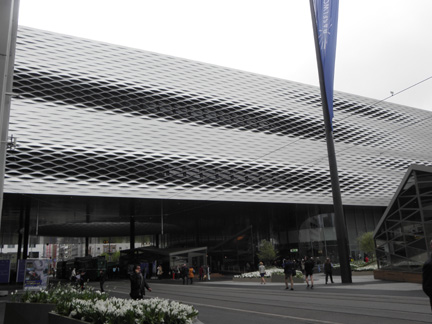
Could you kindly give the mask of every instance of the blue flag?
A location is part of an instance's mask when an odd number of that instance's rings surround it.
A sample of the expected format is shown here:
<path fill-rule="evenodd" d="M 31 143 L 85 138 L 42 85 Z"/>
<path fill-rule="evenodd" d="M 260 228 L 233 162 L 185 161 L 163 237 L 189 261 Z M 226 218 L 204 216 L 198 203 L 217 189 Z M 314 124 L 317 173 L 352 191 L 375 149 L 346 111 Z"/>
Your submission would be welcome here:
<path fill-rule="evenodd" d="M 335 65 L 336 47 L 337 36 L 338 16 L 339 0 L 313 0 L 313 7 L 315 14 L 317 32 L 320 54 L 323 71 L 324 83 L 327 99 L 331 127 L 333 128 L 332 124 L 333 114 L 333 96 L 334 74 Z"/>

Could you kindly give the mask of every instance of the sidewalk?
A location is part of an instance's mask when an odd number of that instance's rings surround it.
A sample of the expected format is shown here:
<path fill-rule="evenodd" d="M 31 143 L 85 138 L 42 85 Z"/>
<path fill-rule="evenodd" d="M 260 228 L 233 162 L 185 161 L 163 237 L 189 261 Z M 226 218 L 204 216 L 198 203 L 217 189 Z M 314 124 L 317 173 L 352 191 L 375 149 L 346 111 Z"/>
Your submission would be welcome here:
<path fill-rule="evenodd" d="M 417 283 L 387 281 L 374 279 L 373 275 L 360 275 L 352 276 L 352 284 L 342 284 L 340 276 L 333 276 L 334 284 L 329 283 L 325 285 L 325 275 L 322 273 L 318 273 L 313 275 L 314 281 L 314 287 L 317 289 L 342 289 L 351 291 L 375 291 L 375 293 L 382 292 L 386 292 L 387 294 L 391 294 L 391 292 L 399 292 L 403 294 L 403 292 L 411 292 L 410 296 L 426 297 L 422 290 L 422 285 Z M 212 281 L 205 283 L 212 285 L 221 285 L 219 284 L 238 286 L 260 286 L 260 281 L 258 277 L 256 282 L 241 282 L 230 280 L 224 280 Z M 270 282 L 265 284 L 270 287 L 277 286 L 283 286 L 286 284 L 282 282 Z M 299 289 L 306 288 L 306 283 L 294 283 L 294 287 L 299 287 Z"/>

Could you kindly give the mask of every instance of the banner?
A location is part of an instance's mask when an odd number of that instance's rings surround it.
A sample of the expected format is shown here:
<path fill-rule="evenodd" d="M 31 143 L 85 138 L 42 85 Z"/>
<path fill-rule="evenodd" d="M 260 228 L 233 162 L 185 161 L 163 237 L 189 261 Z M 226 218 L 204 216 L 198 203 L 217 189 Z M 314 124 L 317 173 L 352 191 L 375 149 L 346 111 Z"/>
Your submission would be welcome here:
<path fill-rule="evenodd" d="M 0 283 L 9 283 L 10 275 L 10 260 L 0 260 Z"/>
<path fill-rule="evenodd" d="M 317 39 L 316 41 L 319 43 L 320 55 L 320 59 L 322 64 L 323 76 L 324 80 L 320 81 L 324 83 L 330 120 L 330 124 L 332 128 L 333 112 L 333 96 L 334 76 L 336 49 L 338 17 L 339 0 L 313 0 L 313 8 L 315 15 Z"/>
<path fill-rule="evenodd" d="M 46 289 L 48 284 L 49 271 L 50 267 L 50 259 L 26 259 L 25 271 L 24 286 L 24 290 L 35 290 Z"/>
<path fill-rule="evenodd" d="M 20 259 L 19 261 L 18 259 L 18 264 L 16 280 L 17 284 L 19 282 L 24 282 L 25 274 L 25 270 L 26 260 L 22 259 Z"/>

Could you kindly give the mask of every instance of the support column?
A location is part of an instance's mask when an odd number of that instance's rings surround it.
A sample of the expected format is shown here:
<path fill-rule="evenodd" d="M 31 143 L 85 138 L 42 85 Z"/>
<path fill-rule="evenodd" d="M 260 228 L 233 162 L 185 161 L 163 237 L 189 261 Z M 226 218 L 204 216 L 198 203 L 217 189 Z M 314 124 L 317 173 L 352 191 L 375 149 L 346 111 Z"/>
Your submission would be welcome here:
<path fill-rule="evenodd" d="M 24 223 L 24 207 L 25 206 L 21 205 L 20 210 L 19 225 L 18 234 L 18 238 L 17 257 L 17 262 L 21 259 L 22 255 L 23 234 L 21 231 L 23 229 Z"/>
<path fill-rule="evenodd" d="M 90 223 L 90 210 L 89 201 L 87 198 L 86 207 L 86 223 Z M 89 256 L 89 237 L 85 237 L 85 255 L 86 257 Z"/>
<path fill-rule="evenodd" d="M 24 229 L 24 238 L 23 255 L 22 259 L 27 259 L 28 252 L 29 236 L 30 222 L 31 202 L 31 198 L 27 197 L 29 198 L 26 198 L 25 206 L 25 210 Z"/>
<path fill-rule="evenodd" d="M 12 92 L 12 88 L 14 65 L 16 43 L 18 22 L 19 0 L 0 0 L 0 225 L 1 223 L 1 214 L 3 202 L 3 196 L 5 172 L 5 166 L 8 137 L 9 120 Z"/>
<path fill-rule="evenodd" d="M 134 201 L 132 198 L 130 201 L 130 248 L 131 250 L 135 248 L 135 216 L 134 218 L 135 212 L 135 206 Z"/>

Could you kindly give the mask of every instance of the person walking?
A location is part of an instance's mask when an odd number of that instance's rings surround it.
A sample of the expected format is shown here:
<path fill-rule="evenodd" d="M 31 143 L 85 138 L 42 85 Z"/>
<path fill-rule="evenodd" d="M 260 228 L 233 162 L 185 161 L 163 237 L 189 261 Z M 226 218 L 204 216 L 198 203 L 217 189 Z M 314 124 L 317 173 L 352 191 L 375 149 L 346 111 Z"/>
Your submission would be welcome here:
<path fill-rule="evenodd" d="M 135 265 L 134 268 L 134 272 L 130 275 L 131 289 L 130 293 L 130 297 L 135 300 L 142 299 L 145 295 L 145 289 L 146 289 L 150 292 L 153 290 L 150 288 L 141 272 L 141 268 L 139 265 Z"/>
<path fill-rule="evenodd" d="M 425 294 L 429 297 L 430 301 L 431 309 L 432 311 L 432 257 L 430 257 L 424 264 L 422 268 L 422 288 Z M 431 239 L 430 244 L 431 250 L 432 248 L 432 241 Z"/>
<path fill-rule="evenodd" d="M 291 289 L 289 290 L 294 290 L 293 287 L 293 275 L 294 277 L 296 272 L 295 267 L 296 267 L 294 262 L 289 259 L 286 260 L 284 259 L 283 265 L 285 277 L 285 282 L 286 288 L 284 289 L 289 289 L 288 283 L 288 279 L 289 279 L 291 284 Z"/>
<path fill-rule="evenodd" d="M 79 271 L 79 275 L 77 275 L 77 281 L 78 285 L 82 291 L 83 290 L 85 289 L 86 275 L 86 273 L 84 269 L 82 269 Z"/>
<path fill-rule="evenodd" d="M 259 271 L 261 279 L 261 284 L 266 284 L 266 281 L 264 277 L 266 273 L 266 270 L 264 265 L 263 262 L 260 262 L 259 265 Z"/>
<path fill-rule="evenodd" d="M 105 271 L 101 270 L 100 271 L 99 275 L 100 287 L 100 291 L 103 292 L 104 292 L 104 287 L 103 289 L 104 283 L 106 280 L 106 275 Z"/>
<path fill-rule="evenodd" d="M 330 277 L 331 284 L 332 283 L 334 283 L 332 276 L 332 270 L 333 266 L 329 258 L 327 258 L 324 264 L 325 282 L 326 285 L 328 282 L 328 278 Z"/>
<path fill-rule="evenodd" d="M 313 278 L 313 271 L 315 263 L 312 256 L 311 258 L 305 257 L 305 265 L 304 263 L 305 269 L 305 275 L 307 286 L 308 289 L 310 287 L 312 290 L 314 285 Z M 310 277 L 311 285 L 309 285 L 309 282 L 308 277 Z"/>

